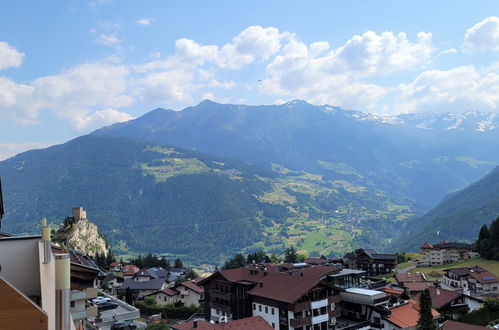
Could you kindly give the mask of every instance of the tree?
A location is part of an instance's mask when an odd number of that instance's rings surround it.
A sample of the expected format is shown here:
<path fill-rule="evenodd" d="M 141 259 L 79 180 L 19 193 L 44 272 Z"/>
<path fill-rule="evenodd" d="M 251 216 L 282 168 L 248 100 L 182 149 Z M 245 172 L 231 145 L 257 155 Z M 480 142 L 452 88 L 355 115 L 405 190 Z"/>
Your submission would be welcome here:
<path fill-rule="evenodd" d="M 291 247 L 285 250 L 284 257 L 284 262 L 287 263 L 297 263 L 298 261 L 298 256 L 294 246 L 291 246 Z"/>
<path fill-rule="evenodd" d="M 232 269 L 236 268 L 243 267 L 246 265 L 246 258 L 240 253 L 238 253 L 232 258 L 225 262 L 222 268 L 223 269 Z"/>
<path fill-rule="evenodd" d="M 127 304 L 132 305 L 133 305 L 133 295 L 131 290 L 128 286 L 126 289 L 125 296 L 125 300 Z"/>
<path fill-rule="evenodd" d="M 183 268 L 183 263 L 181 259 L 179 258 L 177 258 L 174 262 L 174 268 Z"/>
<path fill-rule="evenodd" d="M 187 280 L 191 280 L 199 278 L 199 276 L 193 269 L 189 269 L 191 270 L 188 270 L 184 276 L 185 279 Z"/>
<path fill-rule="evenodd" d="M 153 307 L 151 306 L 156 306 L 157 304 L 156 300 L 154 300 L 156 299 L 150 296 L 146 296 L 148 297 L 145 297 L 143 301 L 145 305 L 149 306 Z"/>
<path fill-rule="evenodd" d="M 485 258 L 488 259 L 492 258 L 491 252 L 490 249 L 490 233 L 488 228 L 487 225 L 483 225 L 480 230 L 476 245 L 477 250 L 480 255 Z"/>
<path fill-rule="evenodd" d="M 161 322 L 155 322 L 147 325 L 146 330 L 168 330 L 169 328 L 165 323 Z"/>
<path fill-rule="evenodd" d="M 419 318 L 416 329 L 419 330 L 437 330 L 437 327 L 433 319 L 432 308 L 432 302 L 429 290 L 425 289 L 420 296 L 420 301 Z"/>

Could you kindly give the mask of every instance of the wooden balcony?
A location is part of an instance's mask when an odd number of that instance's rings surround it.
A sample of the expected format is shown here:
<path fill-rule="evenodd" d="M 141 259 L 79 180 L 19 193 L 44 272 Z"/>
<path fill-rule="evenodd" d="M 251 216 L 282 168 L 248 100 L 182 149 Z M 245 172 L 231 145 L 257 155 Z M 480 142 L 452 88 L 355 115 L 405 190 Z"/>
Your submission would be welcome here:
<path fill-rule="evenodd" d="M 230 301 L 231 299 L 231 293 L 223 292 L 219 290 L 210 290 L 209 292 L 210 298 L 217 298 Z"/>
<path fill-rule="evenodd" d="M 299 327 L 303 327 L 311 324 L 311 318 L 310 316 L 308 317 L 296 319 L 291 319 L 290 322 L 291 327 L 295 328 Z"/>
<path fill-rule="evenodd" d="M 340 308 L 336 308 L 332 311 L 329 311 L 329 318 L 336 318 L 341 316 L 342 310 Z"/>
<path fill-rule="evenodd" d="M 341 298 L 339 295 L 332 295 L 334 296 L 329 296 L 328 299 L 329 304 L 335 303 L 335 304 L 340 302 Z"/>
<path fill-rule="evenodd" d="M 304 301 L 306 302 L 296 303 L 292 306 L 291 311 L 296 312 L 297 312 L 309 309 L 311 308 L 311 301 Z"/>
<path fill-rule="evenodd" d="M 230 306 L 229 306 L 214 302 L 215 301 L 210 301 L 209 306 L 210 304 L 210 307 L 219 311 L 226 312 L 228 314 L 230 314 L 231 310 L 230 311 Z"/>

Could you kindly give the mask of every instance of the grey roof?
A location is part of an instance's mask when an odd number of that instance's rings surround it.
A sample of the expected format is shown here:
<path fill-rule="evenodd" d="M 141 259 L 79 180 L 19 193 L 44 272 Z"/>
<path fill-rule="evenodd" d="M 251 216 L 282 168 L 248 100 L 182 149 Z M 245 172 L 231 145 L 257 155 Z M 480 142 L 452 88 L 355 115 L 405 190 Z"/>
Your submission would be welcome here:
<path fill-rule="evenodd" d="M 120 289 L 124 289 L 129 288 L 132 290 L 160 290 L 163 285 L 165 282 L 165 278 L 155 278 L 148 281 L 136 281 L 133 279 L 128 279 L 124 281 Z"/>
<path fill-rule="evenodd" d="M 471 244 L 455 242 L 450 242 L 446 243 L 441 243 L 433 245 L 434 248 L 447 248 L 466 249 L 473 249 L 473 245 Z"/>

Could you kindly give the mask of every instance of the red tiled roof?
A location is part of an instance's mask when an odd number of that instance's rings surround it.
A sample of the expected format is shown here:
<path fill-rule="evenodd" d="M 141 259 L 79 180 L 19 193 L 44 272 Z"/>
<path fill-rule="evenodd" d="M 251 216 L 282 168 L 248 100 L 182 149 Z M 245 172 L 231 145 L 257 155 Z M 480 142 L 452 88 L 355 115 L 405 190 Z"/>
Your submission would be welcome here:
<path fill-rule="evenodd" d="M 404 287 L 408 290 L 412 292 L 414 292 L 423 291 L 423 290 L 434 286 L 432 282 L 417 282 L 413 283 L 404 283 Z"/>
<path fill-rule="evenodd" d="M 176 290 L 171 288 L 167 288 L 159 291 L 162 292 L 167 295 L 170 296 L 174 296 L 180 293 Z"/>
<path fill-rule="evenodd" d="M 405 328 L 412 327 L 416 326 L 419 319 L 419 303 L 412 299 L 407 302 L 409 303 L 390 309 L 391 313 L 390 315 L 383 318 L 401 328 Z M 432 314 L 434 318 L 441 315 L 436 310 L 432 309 Z"/>
<path fill-rule="evenodd" d="M 195 281 L 193 280 L 188 280 L 190 281 L 186 281 L 179 284 L 180 285 L 192 290 L 200 294 L 203 293 L 204 293 L 204 288 L 197 286 Z"/>
<path fill-rule="evenodd" d="M 115 267 L 119 265 L 122 265 L 118 262 L 115 261 L 111 263 L 110 266 L 111 267 Z"/>
<path fill-rule="evenodd" d="M 230 321 L 226 323 L 222 323 L 212 324 L 208 322 L 204 321 L 197 321 L 197 328 L 193 328 L 193 322 L 188 322 L 174 325 L 170 325 L 171 328 L 177 330 L 190 330 L 194 329 L 209 330 L 267 330 L 273 330 L 272 326 L 268 323 L 260 316 L 254 316 L 252 317 L 244 318 Z"/>
<path fill-rule="evenodd" d="M 137 266 L 133 265 L 125 265 L 123 268 L 126 270 L 123 273 L 123 275 L 133 275 L 139 271 L 139 268 Z"/>
<path fill-rule="evenodd" d="M 264 266 L 250 266 L 233 269 L 223 270 L 214 273 L 208 277 L 203 279 L 199 281 L 201 285 L 206 281 L 218 274 L 222 275 L 224 277 L 231 282 L 238 282 L 247 281 L 253 283 L 259 282 L 264 276 L 264 270 L 261 269 L 265 267 L 267 269 L 267 273 L 277 272 L 278 271 L 277 267 L 273 265 L 268 264 Z"/>
<path fill-rule="evenodd" d="M 456 299 L 462 296 L 462 294 L 457 292 L 440 288 L 431 287 L 429 290 L 432 302 L 432 306 L 438 309 L 444 307 Z M 414 298 L 414 300 L 419 301 L 421 293 L 418 293 Z"/>
<path fill-rule="evenodd" d="M 382 291 L 389 294 L 394 295 L 402 295 L 403 291 L 402 290 L 398 290 L 389 288 L 384 288 L 380 290 Z"/>
<path fill-rule="evenodd" d="M 258 284 L 248 292 L 248 294 L 289 303 L 293 303 L 305 294 L 320 282 L 318 279 L 303 276 L 298 276 L 281 273 L 269 273 L 261 282 L 263 285 Z"/>
<path fill-rule="evenodd" d="M 398 283 L 408 283 L 423 282 L 427 282 L 427 280 L 422 273 L 397 273 L 396 275 L 396 279 Z"/>
<path fill-rule="evenodd" d="M 430 244 L 431 243 L 426 242 L 421 246 L 421 249 L 429 248 L 430 249 L 434 247 Z"/>
<path fill-rule="evenodd" d="M 490 328 L 459 322 L 449 320 L 444 322 L 443 326 L 440 328 L 443 330 L 490 330 Z"/>

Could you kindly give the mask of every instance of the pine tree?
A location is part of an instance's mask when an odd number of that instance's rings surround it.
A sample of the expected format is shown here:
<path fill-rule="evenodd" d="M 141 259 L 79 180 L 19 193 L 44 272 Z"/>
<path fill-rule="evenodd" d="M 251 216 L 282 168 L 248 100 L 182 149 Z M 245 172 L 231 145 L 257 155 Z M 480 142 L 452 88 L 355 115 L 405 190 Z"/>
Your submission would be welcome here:
<path fill-rule="evenodd" d="M 128 286 L 125 293 L 125 300 L 127 304 L 132 305 L 133 305 L 133 297 L 131 289 Z"/>
<path fill-rule="evenodd" d="M 488 228 L 487 225 L 483 225 L 480 230 L 478 238 L 476 242 L 476 247 L 479 254 L 483 257 L 487 259 L 489 259 L 492 257 L 490 252 L 490 233 Z"/>
<path fill-rule="evenodd" d="M 183 263 L 181 259 L 177 258 L 174 263 L 174 268 L 183 268 Z"/>
<path fill-rule="evenodd" d="M 416 329 L 419 330 L 437 330 L 437 327 L 433 319 L 432 310 L 432 303 L 430 293 L 428 289 L 421 292 L 419 304 L 420 304 L 419 313 L 419 318 Z"/>

